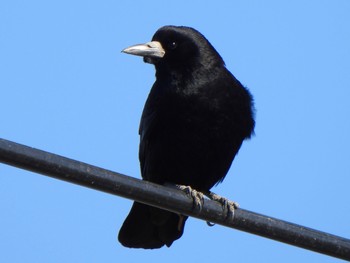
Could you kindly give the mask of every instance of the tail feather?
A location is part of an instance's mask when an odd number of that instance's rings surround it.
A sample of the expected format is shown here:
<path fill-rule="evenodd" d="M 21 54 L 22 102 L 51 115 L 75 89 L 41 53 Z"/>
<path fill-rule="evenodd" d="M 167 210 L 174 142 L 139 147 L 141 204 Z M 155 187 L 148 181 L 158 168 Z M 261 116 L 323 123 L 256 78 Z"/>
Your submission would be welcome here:
<path fill-rule="evenodd" d="M 173 242 L 182 236 L 186 219 L 187 217 L 139 203 L 134 202 L 132 207 L 119 232 L 118 239 L 120 243 L 124 246 L 132 248 L 141 248 L 150 249 L 159 248 L 165 245 L 170 247 Z"/>

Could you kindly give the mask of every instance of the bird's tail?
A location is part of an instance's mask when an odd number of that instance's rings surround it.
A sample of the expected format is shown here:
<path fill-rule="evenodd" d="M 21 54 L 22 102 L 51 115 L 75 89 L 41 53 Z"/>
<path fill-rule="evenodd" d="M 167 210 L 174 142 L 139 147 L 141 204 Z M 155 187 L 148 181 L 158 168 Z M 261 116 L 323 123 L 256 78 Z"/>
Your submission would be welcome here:
<path fill-rule="evenodd" d="M 134 202 L 132 207 L 119 232 L 118 239 L 121 244 L 126 247 L 150 249 L 159 248 L 165 245 L 170 247 L 173 242 L 182 236 L 187 216 L 180 215 L 164 210 L 139 203 Z"/>

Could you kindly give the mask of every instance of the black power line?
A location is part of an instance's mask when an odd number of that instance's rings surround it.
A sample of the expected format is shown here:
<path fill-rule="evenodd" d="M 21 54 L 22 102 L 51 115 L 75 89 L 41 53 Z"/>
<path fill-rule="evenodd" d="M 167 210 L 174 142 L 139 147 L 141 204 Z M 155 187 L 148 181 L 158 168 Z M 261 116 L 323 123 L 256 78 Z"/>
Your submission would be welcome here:
<path fill-rule="evenodd" d="M 228 220 L 221 205 L 217 202 L 205 199 L 202 209 L 200 211 L 193 208 L 193 201 L 184 193 L 177 189 L 163 186 L 144 181 L 64 157 L 16 143 L 6 140 L 0 138 L 0 162 L 17 167 L 80 185 L 138 201 L 143 203 L 208 221 L 244 231 L 289 244 L 338 258 L 350 261 L 350 240 L 337 236 L 252 212 L 240 208 L 235 211 L 234 220 Z"/>

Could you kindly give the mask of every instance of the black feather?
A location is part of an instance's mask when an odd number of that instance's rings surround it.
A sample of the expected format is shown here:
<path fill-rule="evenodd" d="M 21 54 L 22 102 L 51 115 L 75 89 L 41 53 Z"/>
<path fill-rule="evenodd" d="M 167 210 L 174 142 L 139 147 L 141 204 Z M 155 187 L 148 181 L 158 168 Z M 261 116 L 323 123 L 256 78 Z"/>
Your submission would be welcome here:
<path fill-rule="evenodd" d="M 145 57 L 145 61 L 153 63 L 156 69 L 156 81 L 151 90 L 145 105 L 140 124 L 140 144 L 139 155 L 142 177 L 145 180 L 161 184 L 168 183 L 187 185 L 199 191 L 207 191 L 215 185 L 223 180 L 227 173 L 235 156 L 239 150 L 243 141 L 252 135 L 255 123 L 253 101 L 251 94 L 226 68 L 224 62 L 221 57 L 205 37 L 193 28 L 185 27 L 166 26 L 159 29 L 151 40 L 160 42 L 165 51 L 164 57 L 160 58 Z M 119 233 L 119 242 L 128 247 L 158 248 L 164 245 L 170 246 L 173 241 L 181 237 L 186 217 L 144 205 L 135 202 Z"/>

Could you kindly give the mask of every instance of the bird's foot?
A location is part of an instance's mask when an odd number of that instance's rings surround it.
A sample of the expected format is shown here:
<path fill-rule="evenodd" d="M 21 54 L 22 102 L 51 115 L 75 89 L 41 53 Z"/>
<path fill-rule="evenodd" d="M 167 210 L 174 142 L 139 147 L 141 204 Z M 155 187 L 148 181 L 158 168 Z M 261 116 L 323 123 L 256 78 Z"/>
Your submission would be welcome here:
<path fill-rule="evenodd" d="M 193 207 L 199 212 L 201 211 L 203 206 L 204 200 L 204 194 L 194 189 L 189 186 L 180 185 L 176 185 L 178 189 L 179 189 L 186 193 L 193 201 Z"/>
<path fill-rule="evenodd" d="M 225 198 L 210 191 L 207 194 L 206 192 L 206 196 L 212 200 L 215 201 L 219 202 L 222 206 L 224 211 L 224 213 L 226 216 L 226 220 L 231 221 L 234 219 L 234 215 L 235 209 L 239 208 L 239 204 L 237 202 L 231 201 Z M 215 224 L 208 222 L 206 223 L 210 226 L 212 226 Z"/>

